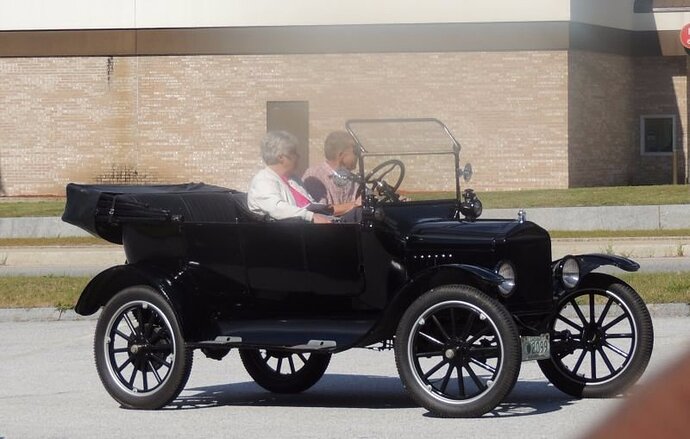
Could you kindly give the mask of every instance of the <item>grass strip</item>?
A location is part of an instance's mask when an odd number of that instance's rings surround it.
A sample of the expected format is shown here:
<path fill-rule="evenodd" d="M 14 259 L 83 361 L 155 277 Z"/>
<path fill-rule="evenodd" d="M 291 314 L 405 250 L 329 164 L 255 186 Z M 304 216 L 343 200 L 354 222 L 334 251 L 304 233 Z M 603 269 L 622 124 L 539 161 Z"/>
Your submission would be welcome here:
<path fill-rule="evenodd" d="M 61 237 L 59 238 L 4 238 L 0 239 L 0 247 L 21 247 L 44 246 L 81 246 L 104 245 L 114 245 L 102 239 L 94 237 Z"/>
<path fill-rule="evenodd" d="M 690 304 L 690 272 L 669 272 L 665 273 L 624 273 L 617 276 L 633 287 L 642 297 L 646 303 L 683 303 Z"/>
<path fill-rule="evenodd" d="M 63 309 L 73 308 L 81 292 L 91 278 L 84 277 L 46 276 L 24 277 L 0 277 L 0 308 L 19 308 L 52 307 Z M 672 272 L 670 273 L 623 273 L 619 277 L 636 289 L 647 303 L 690 303 L 690 272 Z"/>
<path fill-rule="evenodd" d="M 513 208 L 554 207 L 641 205 L 690 204 L 690 188 L 686 185 L 657 185 L 651 186 L 594 187 L 590 188 L 554 189 L 514 191 L 478 191 L 477 194 L 481 200 L 485 209 Z M 414 200 L 454 198 L 454 192 L 412 192 L 408 196 Z"/>
<path fill-rule="evenodd" d="M 596 206 L 637 205 L 690 204 L 690 188 L 686 185 L 655 185 L 653 186 L 632 186 L 529 190 L 513 191 L 478 191 L 478 195 L 482 201 L 484 208 L 523 208 L 546 207 Z M 0 203 L 0 217 L 16 217 L 61 216 L 64 209 L 65 202 L 64 198 L 41 200 L 23 199 L 15 201 L 11 199 L 3 199 Z M 441 199 L 454 198 L 455 192 L 410 192 L 404 194 L 414 200 Z"/>
<path fill-rule="evenodd" d="M 4 201 L 0 203 L 0 217 L 50 217 L 61 216 L 65 207 L 65 201 L 64 198 L 53 201 Z"/>
<path fill-rule="evenodd" d="M 73 308 L 80 294 L 90 279 L 89 277 L 47 276 L 13 276 L 9 277 L 0 277 L 0 308 L 21 308 L 52 307 L 62 309 L 69 309 Z"/>

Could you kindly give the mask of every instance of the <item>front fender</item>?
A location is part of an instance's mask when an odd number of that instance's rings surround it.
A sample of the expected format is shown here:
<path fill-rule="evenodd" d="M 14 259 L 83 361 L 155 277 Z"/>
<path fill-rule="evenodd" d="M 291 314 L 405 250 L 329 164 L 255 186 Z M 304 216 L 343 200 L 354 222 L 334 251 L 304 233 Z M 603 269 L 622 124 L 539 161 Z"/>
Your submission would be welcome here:
<path fill-rule="evenodd" d="M 640 265 L 631 259 L 616 255 L 602 254 L 589 254 L 573 255 L 580 265 L 580 276 L 583 277 L 599 267 L 606 265 L 614 266 L 622 270 L 629 272 L 634 272 L 640 269 Z M 552 266 L 557 266 L 561 261 L 570 256 L 565 256 L 564 258 L 554 261 Z"/>
<path fill-rule="evenodd" d="M 378 323 L 361 343 L 360 346 L 365 346 L 393 336 L 402 315 L 414 300 L 427 291 L 436 287 L 453 284 L 467 284 L 478 288 L 493 297 L 497 297 L 497 286 L 504 282 L 503 277 L 486 268 L 467 264 L 446 264 L 427 268 L 417 273 L 395 292 Z"/>

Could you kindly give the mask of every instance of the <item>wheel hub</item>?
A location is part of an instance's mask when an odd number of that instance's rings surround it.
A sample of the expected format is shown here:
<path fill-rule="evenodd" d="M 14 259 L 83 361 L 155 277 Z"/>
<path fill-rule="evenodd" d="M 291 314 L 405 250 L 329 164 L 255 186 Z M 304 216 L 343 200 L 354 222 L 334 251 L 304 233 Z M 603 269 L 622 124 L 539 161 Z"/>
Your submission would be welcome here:
<path fill-rule="evenodd" d="M 601 346 L 602 342 L 605 338 L 605 332 L 599 325 L 593 324 L 588 327 L 583 331 L 582 338 L 586 345 L 591 349 L 596 349 Z"/>

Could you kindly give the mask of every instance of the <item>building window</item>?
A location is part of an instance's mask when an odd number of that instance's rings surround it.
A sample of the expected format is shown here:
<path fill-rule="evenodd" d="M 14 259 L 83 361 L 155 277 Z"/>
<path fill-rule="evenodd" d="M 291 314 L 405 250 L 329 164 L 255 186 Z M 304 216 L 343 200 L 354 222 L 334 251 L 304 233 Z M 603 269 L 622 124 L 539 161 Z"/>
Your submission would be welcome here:
<path fill-rule="evenodd" d="M 686 0 L 635 0 L 634 5 L 634 12 L 639 13 L 666 12 L 684 12 L 690 10 L 690 1 Z"/>
<path fill-rule="evenodd" d="M 641 153 L 649 155 L 666 154 L 671 154 L 675 149 L 676 120 L 675 115 L 646 115 L 641 117 Z"/>

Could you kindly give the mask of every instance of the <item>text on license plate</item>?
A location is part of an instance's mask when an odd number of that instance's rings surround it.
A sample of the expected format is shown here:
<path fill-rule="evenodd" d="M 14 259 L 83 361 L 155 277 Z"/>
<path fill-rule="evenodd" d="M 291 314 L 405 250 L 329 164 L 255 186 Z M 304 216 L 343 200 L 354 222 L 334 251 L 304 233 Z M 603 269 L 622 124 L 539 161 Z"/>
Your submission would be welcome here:
<path fill-rule="evenodd" d="M 521 336 L 522 354 L 522 361 L 526 361 L 546 359 L 550 358 L 550 350 L 549 333 L 545 334 L 542 334 L 538 336 Z"/>

